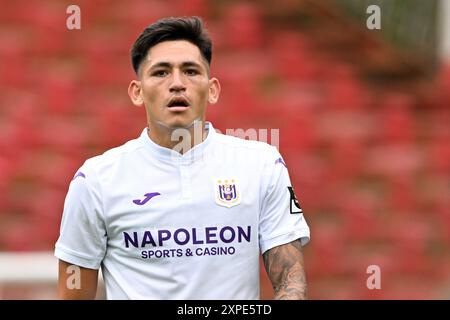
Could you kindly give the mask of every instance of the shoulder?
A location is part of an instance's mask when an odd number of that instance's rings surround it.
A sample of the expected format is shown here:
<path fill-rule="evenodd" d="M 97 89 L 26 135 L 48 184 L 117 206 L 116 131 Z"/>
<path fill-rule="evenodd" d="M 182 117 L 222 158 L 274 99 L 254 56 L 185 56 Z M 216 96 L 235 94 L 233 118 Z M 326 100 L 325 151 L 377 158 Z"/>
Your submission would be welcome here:
<path fill-rule="evenodd" d="M 272 158 L 277 156 L 278 152 L 277 148 L 265 142 L 254 140 L 248 140 L 233 136 L 227 135 L 217 132 L 216 137 L 217 144 L 222 148 L 226 149 L 229 151 L 239 152 L 243 152 L 247 155 L 268 158 Z"/>
<path fill-rule="evenodd" d="M 275 164 L 278 159 L 283 160 L 277 148 L 265 142 L 254 140 L 246 140 L 238 137 L 217 133 L 215 138 L 217 148 L 216 152 L 219 156 L 220 161 L 230 161 L 234 164 L 241 164 L 245 166 L 259 170 L 264 170 L 271 167 L 271 164 Z"/>

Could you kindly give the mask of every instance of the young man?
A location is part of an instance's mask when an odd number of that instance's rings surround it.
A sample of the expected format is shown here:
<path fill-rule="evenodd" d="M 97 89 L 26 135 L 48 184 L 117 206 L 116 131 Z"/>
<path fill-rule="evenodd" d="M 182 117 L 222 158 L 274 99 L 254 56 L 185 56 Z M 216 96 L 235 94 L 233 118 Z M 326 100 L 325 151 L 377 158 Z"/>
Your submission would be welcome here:
<path fill-rule="evenodd" d="M 292 188 L 286 166 L 277 149 L 264 143 L 239 139 L 217 133 L 210 122 L 205 122 L 206 105 L 217 103 L 220 91 L 219 80 L 210 76 L 211 42 L 199 18 L 164 18 L 147 27 L 134 43 L 131 53 L 133 66 L 138 79 L 131 81 L 128 91 L 133 104 L 145 107 L 148 126 L 138 138 L 86 161 L 71 181 L 65 203 L 59 238 L 55 247 L 55 254 L 59 259 L 59 296 L 63 299 L 91 299 L 95 297 L 98 277 L 98 268 L 102 268 L 108 299 L 259 299 L 259 253 L 263 254 L 265 266 L 274 288 L 276 299 L 306 299 L 307 290 L 301 246 L 309 242 L 309 229 Z M 80 284 L 73 286 L 74 265 L 80 272 Z"/>

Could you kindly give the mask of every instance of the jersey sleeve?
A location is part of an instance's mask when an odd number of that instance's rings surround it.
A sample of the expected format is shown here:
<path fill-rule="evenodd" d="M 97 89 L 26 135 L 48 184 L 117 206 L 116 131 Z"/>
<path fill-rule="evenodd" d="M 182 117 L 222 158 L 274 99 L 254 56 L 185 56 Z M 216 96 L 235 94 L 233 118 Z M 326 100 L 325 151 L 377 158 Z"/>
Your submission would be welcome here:
<path fill-rule="evenodd" d="M 94 172 L 83 166 L 75 175 L 70 184 L 68 192 L 65 200 L 62 219 L 60 229 L 60 235 L 55 245 L 55 256 L 63 261 L 83 267 L 93 269 L 99 269 L 101 263 L 104 257 L 106 250 L 107 236 L 103 214 L 99 186 L 96 182 Z"/>
<path fill-rule="evenodd" d="M 259 229 L 259 242 L 261 253 L 263 253 L 271 248 L 291 242 L 300 238 L 302 246 L 309 242 L 310 236 L 310 232 L 309 227 L 303 215 L 303 211 L 292 187 L 287 167 L 281 155 L 275 147 L 271 147 L 269 159 L 266 165 L 264 178 L 268 181 L 264 182 L 265 192 L 262 201 L 261 207 Z"/>

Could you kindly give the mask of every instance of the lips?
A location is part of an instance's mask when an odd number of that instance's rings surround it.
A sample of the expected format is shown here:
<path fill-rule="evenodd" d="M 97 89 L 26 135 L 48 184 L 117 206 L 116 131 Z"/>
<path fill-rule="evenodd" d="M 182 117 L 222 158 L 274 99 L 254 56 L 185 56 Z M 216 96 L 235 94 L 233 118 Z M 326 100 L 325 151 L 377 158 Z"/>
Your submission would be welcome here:
<path fill-rule="evenodd" d="M 170 108 L 186 108 L 190 105 L 189 104 L 186 98 L 182 97 L 175 97 L 170 100 L 167 106 Z"/>

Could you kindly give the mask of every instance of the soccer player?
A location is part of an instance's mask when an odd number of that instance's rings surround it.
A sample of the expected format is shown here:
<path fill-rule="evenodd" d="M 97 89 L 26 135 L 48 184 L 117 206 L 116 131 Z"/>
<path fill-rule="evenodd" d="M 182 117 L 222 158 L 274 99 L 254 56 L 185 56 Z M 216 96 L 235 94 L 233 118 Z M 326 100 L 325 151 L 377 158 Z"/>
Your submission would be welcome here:
<path fill-rule="evenodd" d="M 276 299 L 307 299 L 307 291 L 302 248 L 309 240 L 309 229 L 292 187 L 286 165 L 276 148 L 267 144 L 219 134 L 210 122 L 205 122 L 206 105 L 218 102 L 220 90 L 219 80 L 209 76 L 213 45 L 199 17 L 162 19 L 147 27 L 137 39 L 131 50 L 132 64 L 137 76 L 129 85 L 128 93 L 134 105 L 146 107 L 147 125 L 138 138 L 86 161 L 72 178 L 65 202 L 59 238 L 55 246 L 55 255 L 59 260 L 58 296 L 63 299 L 94 299 L 97 291 L 98 269 L 102 267 L 107 299 L 259 299 L 259 257 L 262 253 L 268 275 L 274 287 Z"/>

